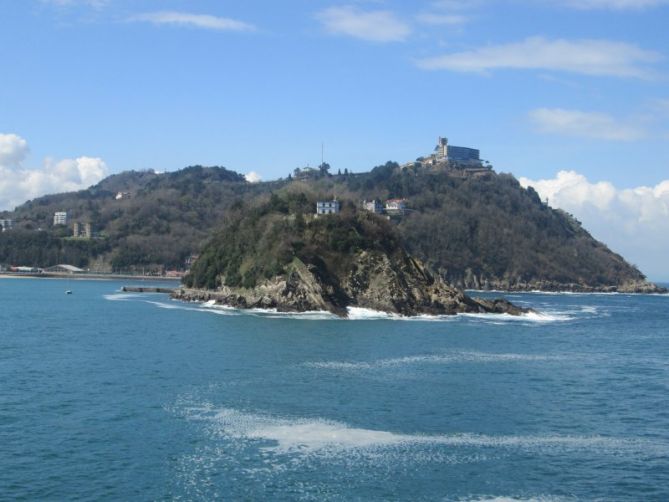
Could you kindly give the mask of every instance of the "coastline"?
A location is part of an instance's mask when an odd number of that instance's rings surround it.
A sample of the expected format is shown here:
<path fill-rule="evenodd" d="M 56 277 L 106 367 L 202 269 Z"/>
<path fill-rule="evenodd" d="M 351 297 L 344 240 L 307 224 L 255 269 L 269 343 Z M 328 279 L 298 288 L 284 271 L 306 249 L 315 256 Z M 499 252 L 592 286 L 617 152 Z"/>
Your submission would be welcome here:
<path fill-rule="evenodd" d="M 0 279 L 61 279 L 84 280 L 132 280 L 155 281 L 180 282 L 180 278 L 160 276 L 122 274 L 86 273 L 77 273 L 73 274 L 67 273 L 57 273 L 53 272 L 45 273 L 24 273 L 2 272 L 0 275 Z"/>

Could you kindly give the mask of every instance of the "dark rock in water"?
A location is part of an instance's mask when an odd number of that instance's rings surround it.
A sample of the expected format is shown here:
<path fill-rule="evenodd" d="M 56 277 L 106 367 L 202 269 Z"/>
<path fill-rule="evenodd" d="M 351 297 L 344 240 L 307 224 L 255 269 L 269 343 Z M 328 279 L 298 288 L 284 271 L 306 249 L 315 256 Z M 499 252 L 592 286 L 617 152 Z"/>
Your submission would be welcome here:
<path fill-rule="evenodd" d="M 490 313 L 518 315 L 531 311 L 516 306 L 503 299 L 487 300 L 470 298 L 461 291 L 448 285 L 425 269 L 421 263 L 402 252 L 389 256 L 383 253 L 362 251 L 352 257 L 347 273 L 342 276 L 331 275 L 295 259 L 287 269 L 286 274 L 265 281 L 252 288 L 234 288 L 223 286 L 215 290 L 180 288 L 173 293 L 174 298 L 189 301 L 214 301 L 220 304 L 240 308 L 273 308 L 283 312 L 328 311 L 343 317 L 347 317 L 347 307 L 359 307 L 406 316 L 429 315 L 451 315 L 459 313 Z"/>

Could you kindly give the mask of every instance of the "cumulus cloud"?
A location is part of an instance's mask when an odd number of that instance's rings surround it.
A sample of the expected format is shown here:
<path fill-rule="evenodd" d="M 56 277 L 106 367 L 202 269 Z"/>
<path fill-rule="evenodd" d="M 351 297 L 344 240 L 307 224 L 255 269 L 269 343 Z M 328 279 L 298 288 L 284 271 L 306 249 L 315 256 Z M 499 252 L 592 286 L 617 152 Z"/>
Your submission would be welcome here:
<path fill-rule="evenodd" d="M 319 12 L 316 17 L 324 26 L 329 33 L 343 35 L 374 42 L 397 42 L 405 40 L 411 32 L 410 26 L 401 20 L 392 12 L 383 10 L 371 11 L 365 11 L 353 6 L 329 7 Z"/>
<path fill-rule="evenodd" d="M 551 133 L 587 138 L 617 141 L 632 141 L 640 139 L 646 136 L 646 131 L 641 125 L 635 124 L 628 120 L 621 120 L 604 113 L 579 111 L 557 108 L 540 108 L 531 111 L 528 117 L 540 132 Z"/>
<path fill-rule="evenodd" d="M 518 180 L 524 187 L 533 186 L 542 199 L 547 199 L 550 205 L 569 212 L 579 219 L 594 236 L 635 264 L 653 280 L 669 280 L 669 269 L 666 258 L 669 253 L 669 179 L 662 181 L 653 187 L 619 188 L 607 181 L 590 182 L 584 175 L 574 171 L 560 171 L 555 178 L 536 180 L 522 177 Z"/>
<path fill-rule="evenodd" d="M 15 166 L 20 164 L 24 160 L 28 153 L 29 149 L 26 140 L 15 134 L 0 134 L 0 166 L 8 165 L 9 166 Z"/>
<path fill-rule="evenodd" d="M 245 180 L 251 183 L 256 183 L 261 181 L 262 179 L 260 175 L 254 171 L 248 172 L 250 173 L 245 174 Z"/>
<path fill-rule="evenodd" d="M 213 30 L 242 32 L 247 31 L 253 31 L 256 29 L 254 25 L 234 19 L 204 14 L 197 14 L 184 12 L 170 11 L 160 11 L 140 14 L 130 17 L 129 20 L 135 22 L 146 22 L 158 25 L 171 25 Z"/>
<path fill-rule="evenodd" d="M 660 53 L 644 50 L 632 44 L 607 40 L 594 40 L 590 39 L 574 40 L 557 39 L 551 40 L 541 37 L 530 37 L 520 42 L 483 47 L 469 51 L 459 52 L 418 60 L 416 65 L 427 70 L 447 70 L 460 72 L 484 73 L 498 69 L 537 70 L 550 70 L 577 73 L 587 75 L 647 78 L 652 77 L 652 72 L 647 65 L 660 61 L 661 57 Z"/>
<path fill-rule="evenodd" d="M 38 169 L 25 168 L 23 164 L 28 152 L 28 144 L 24 139 L 14 134 L 0 134 L 0 210 L 13 208 L 26 201 L 45 194 L 72 191 L 86 188 L 98 182 L 106 176 L 107 167 L 104 161 L 99 158 L 82 156 L 74 159 L 65 159 L 57 161 L 50 159 L 45 159 L 42 167 Z"/>

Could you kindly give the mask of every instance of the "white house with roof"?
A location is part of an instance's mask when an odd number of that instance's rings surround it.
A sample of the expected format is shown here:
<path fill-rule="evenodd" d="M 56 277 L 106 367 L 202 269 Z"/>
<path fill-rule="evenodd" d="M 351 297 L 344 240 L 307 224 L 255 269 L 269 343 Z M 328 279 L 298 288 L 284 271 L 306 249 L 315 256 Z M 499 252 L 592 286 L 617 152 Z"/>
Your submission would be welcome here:
<path fill-rule="evenodd" d="M 338 214 L 340 211 L 340 202 L 335 199 L 328 201 L 318 201 L 316 204 L 316 215 L 334 214 Z"/>
<path fill-rule="evenodd" d="M 392 215 L 399 215 L 404 214 L 407 208 L 407 200 L 399 198 L 397 199 L 388 199 L 385 204 L 385 212 Z"/>

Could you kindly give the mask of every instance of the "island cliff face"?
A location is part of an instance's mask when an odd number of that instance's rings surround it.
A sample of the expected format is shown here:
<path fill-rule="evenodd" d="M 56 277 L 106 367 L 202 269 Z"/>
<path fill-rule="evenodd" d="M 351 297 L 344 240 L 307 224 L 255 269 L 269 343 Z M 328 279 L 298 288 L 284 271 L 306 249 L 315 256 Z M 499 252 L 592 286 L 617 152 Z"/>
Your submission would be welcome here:
<path fill-rule="evenodd" d="M 433 274 L 402 248 L 392 226 L 384 219 L 368 213 L 357 213 L 353 207 L 346 208 L 342 214 L 315 217 L 274 211 L 271 204 L 232 217 L 221 233 L 209 244 L 180 289 L 173 294 L 175 298 L 193 301 L 215 301 L 220 304 L 242 308 L 271 308 L 287 312 L 328 311 L 346 317 L 348 307 L 359 307 L 407 316 L 424 315 L 445 315 L 463 313 L 506 313 L 518 315 L 528 311 L 503 300 L 491 301 L 471 298 Z M 274 206 L 287 207 L 274 200 Z"/>

